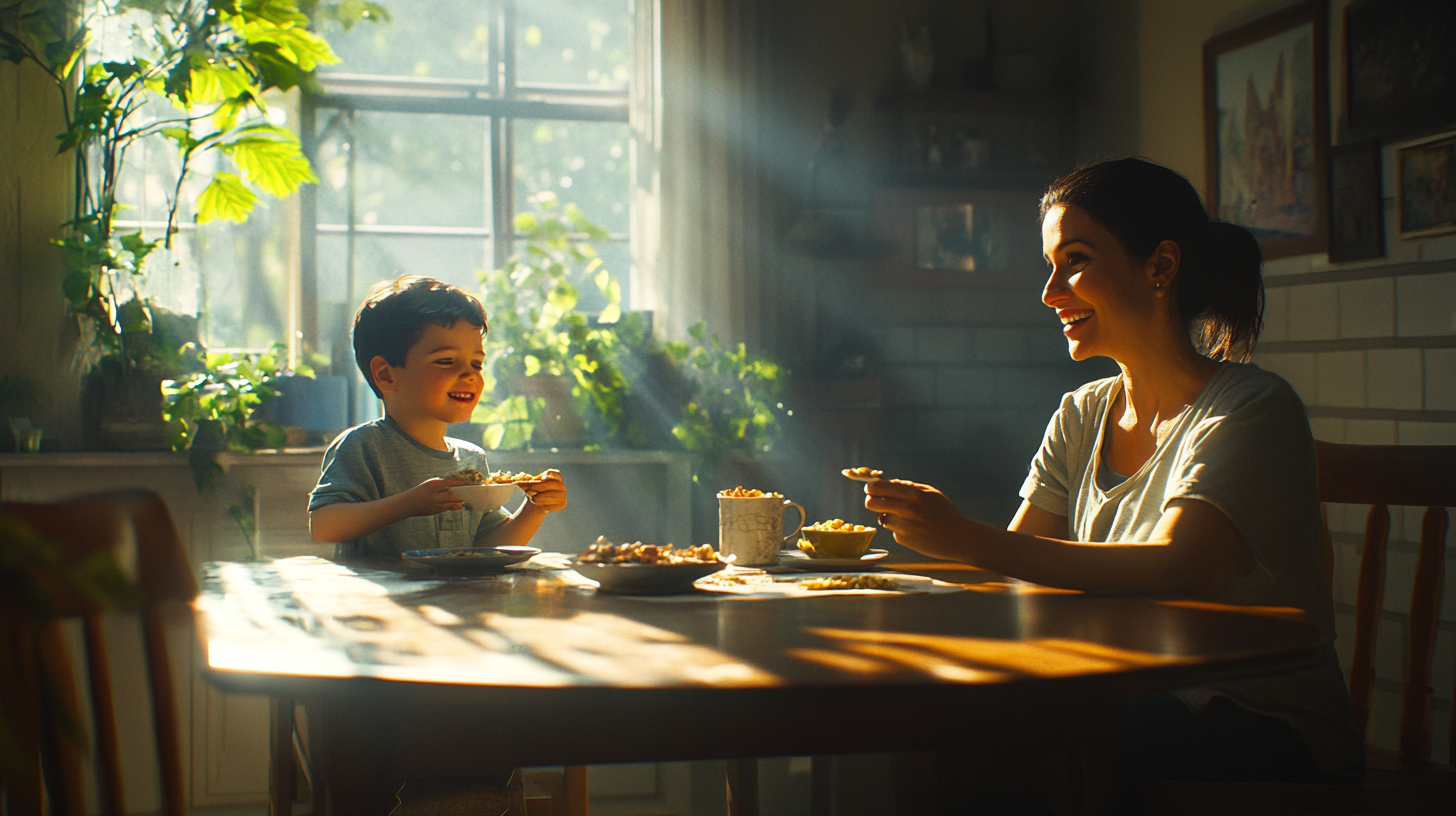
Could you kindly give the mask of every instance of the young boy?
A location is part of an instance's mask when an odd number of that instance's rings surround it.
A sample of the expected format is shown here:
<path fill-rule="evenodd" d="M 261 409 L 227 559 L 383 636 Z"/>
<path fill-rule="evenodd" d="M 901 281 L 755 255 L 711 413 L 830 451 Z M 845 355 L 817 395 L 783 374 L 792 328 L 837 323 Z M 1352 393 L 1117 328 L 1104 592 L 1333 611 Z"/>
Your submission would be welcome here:
<path fill-rule="evenodd" d="M 444 477 L 466 466 L 488 474 L 485 452 L 473 444 L 444 436 L 448 424 L 468 419 L 482 393 L 483 335 L 488 329 L 483 306 L 474 296 L 456 287 L 426 277 L 404 276 L 372 286 L 355 316 L 353 337 L 356 362 L 376 395 L 385 403 L 385 417 L 345 431 L 325 451 L 321 476 L 308 502 L 313 540 L 336 543 L 336 556 L 390 556 L 417 549 L 527 544 L 547 514 L 566 507 L 566 489 L 558 471 L 548 470 L 543 481 L 521 486 L 528 498 L 513 515 L 502 509 L 481 515 L 467 508 L 450 489 L 465 483 Z"/>

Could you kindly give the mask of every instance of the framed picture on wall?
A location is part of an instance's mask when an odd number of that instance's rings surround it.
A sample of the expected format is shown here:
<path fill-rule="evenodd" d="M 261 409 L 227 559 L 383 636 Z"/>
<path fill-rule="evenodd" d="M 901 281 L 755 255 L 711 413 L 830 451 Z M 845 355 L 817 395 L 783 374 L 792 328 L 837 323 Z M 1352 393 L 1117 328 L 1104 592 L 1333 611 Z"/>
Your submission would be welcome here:
<path fill-rule="evenodd" d="M 930 286 L 1033 286 L 1042 283 L 1037 191 L 909 187 L 882 188 L 875 194 L 875 220 L 879 233 L 895 246 L 885 265 L 888 282 L 895 285 Z"/>
<path fill-rule="evenodd" d="M 1366 0 L 1347 7 L 1344 18 L 1345 108 L 1341 139 L 1373 138 L 1399 138 L 1456 124 L 1456 8 L 1456 4 L 1448 0 Z"/>
<path fill-rule="evenodd" d="M 1456 131 L 1397 146 L 1399 233 L 1402 240 L 1416 239 L 1456 232 Z"/>
<path fill-rule="evenodd" d="M 1204 48 L 1204 102 L 1207 203 L 1215 218 L 1244 226 L 1257 237 L 1267 258 L 1325 251 L 1327 247 L 1327 178 L 1328 118 L 1326 2 L 1317 0 L 1301 4 L 1206 41 Z"/>
<path fill-rule="evenodd" d="M 1384 257 L 1384 213 L 1381 182 L 1381 158 L 1379 141 L 1371 140 L 1330 148 L 1330 200 L 1329 261 L 1346 262 Z"/>

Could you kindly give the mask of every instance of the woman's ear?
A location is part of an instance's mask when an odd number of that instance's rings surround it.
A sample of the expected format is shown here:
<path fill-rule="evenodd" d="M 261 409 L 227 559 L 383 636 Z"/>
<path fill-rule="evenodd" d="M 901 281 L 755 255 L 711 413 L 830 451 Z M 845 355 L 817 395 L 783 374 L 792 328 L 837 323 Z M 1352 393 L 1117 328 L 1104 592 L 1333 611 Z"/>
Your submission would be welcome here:
<path fill-rule="evenodd" d="M 1172 283 L 1179 271 L 1181 262 L 1181 250 L 1176 242 L 1169 240 L 1164 240 L 1155 248 L 1148 261 L 1150 277 L 1154 288 L 1161 291 L 1167 289 Z"/>
<path fill-rule="evenodd" d="M 370 372 L 376 388 L 382 393 L 392 393 L 396 387 L 391 366 L 383 356 L 375 355 L 370 362 Z"/>

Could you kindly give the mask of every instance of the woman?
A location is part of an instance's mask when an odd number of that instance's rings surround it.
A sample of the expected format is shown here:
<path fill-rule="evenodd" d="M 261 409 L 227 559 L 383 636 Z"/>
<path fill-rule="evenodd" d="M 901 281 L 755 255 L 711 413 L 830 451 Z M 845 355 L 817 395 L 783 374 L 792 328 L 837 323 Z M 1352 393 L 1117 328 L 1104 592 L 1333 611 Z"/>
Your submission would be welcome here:
<path fill-rule="evenodd" d="M 902 544 L 929 556 L 964 562 L 1038 584 L 1092 591 L 1200 596 L 1221 602 L 1299 607 L 1333 641 L 1333 608 L 1325 573 L 1313 443 L 1301 401 L 1282 378 L 1246 363 L 1261 326 L 1260 249 L 1246 229 L 1210 220 L 1196 192 L 1182 175 L 1138 159 L 1125 159 L 1089 166 L 1056 181 L 1041 200 L 1043 251 L 1050 270 L 1042 301 L 1058 312 L 1073 360 L 1106 355 L 1117 362 L 1122 373 L 1068 393 L 1052 419 L 1020 494 L 1025 500 L 1006 531 L 966 518 L 934 487 L 897 480 L 868 483 L 866 505 Z M 1237 680 L 1128 702 L 1123 717 L 1126 776 L 1196 779 L 1313 781 L 1357 774 L 1364 755 L 1334 650 L 1329 646 L 1320 666 L 1276 677 Z"/>

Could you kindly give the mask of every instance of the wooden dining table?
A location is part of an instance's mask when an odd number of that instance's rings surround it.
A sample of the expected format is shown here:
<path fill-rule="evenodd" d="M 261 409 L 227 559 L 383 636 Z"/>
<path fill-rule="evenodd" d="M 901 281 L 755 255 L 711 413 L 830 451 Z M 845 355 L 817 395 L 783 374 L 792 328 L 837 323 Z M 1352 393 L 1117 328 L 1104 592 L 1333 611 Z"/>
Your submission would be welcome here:
<path fill-rule="evenodd" d="M 1186 600 L 1089 594 L 1023 584 L 955 565 L 896 562 L 881 571 L 937 578 L 937 591 L 813 593 L 771 598 L 700 591 L 662 598 L 613 595 L 594 588 L 573 571 L 530 567 L 475 577 L 445 577 L 378 562 L 341 562 L 307 557 L 264 562 L 208 564 L 194 614 L 210 681 L 229 690 L 267 693 L 282 701 L 309 700 L 317 812 L 358 815 L 389 812 L 402 779 L 419 774 L 467 774 L 481 769 L 884 752 L 980 753 L 987 763 L 981 790 L 1011 785 L 1018 769 L 1060 756 L 1055 811 L 1105 812 L 1115 747 L 1117 703 L 1124 697 L 1300 668 L 1317 662 L 1324 644 L 1296 609 L 1227 606 Z M 733 793 L 732 812 L 751 815 L 757 807 L 751 784 Z"/>

